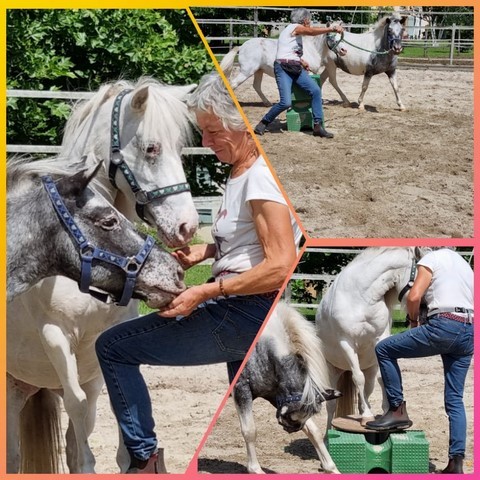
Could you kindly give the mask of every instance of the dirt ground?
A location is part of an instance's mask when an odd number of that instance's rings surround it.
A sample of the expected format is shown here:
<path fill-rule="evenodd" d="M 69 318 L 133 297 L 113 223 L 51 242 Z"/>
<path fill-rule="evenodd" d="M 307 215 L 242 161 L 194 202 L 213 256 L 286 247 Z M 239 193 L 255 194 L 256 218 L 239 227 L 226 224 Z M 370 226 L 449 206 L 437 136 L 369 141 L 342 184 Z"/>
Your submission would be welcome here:
<path fill-rule="evenodd" d="M 227 389 L 226 370 L 224 364 L 204 367 L 145 367 L 143 371 L 151 392 L 157 429 L 161 445 L 165 450 L 165 461 L 169 473 L 181 473 L 185 472 Z M 401 361 L 408 411 L 416 429 L 424 430 L 430 445 L 430 467 L 432 471 L 444 467 L 448 449 L 448 424 L 443 408 L 443 382 L 441 362 L 437 356 L 426 360 L 418 359 Z M 317 473 L 321 467 L 313 447 L 303 433 L 288 434 L 277 424 L 273 407 L 260 398 L 253 404 L 258 434 L 257 449 L 259 460 L 267 473 Z M 233 401 L 229 399 L 198 458 L 199 473 L 246 473 L 246 454 Z M 99 399 L 97 423 L 94 432 L 90 438 L 90 443 L 97 462 L 96 473 L 118 473 L 115 459 L 117 443 L 116 425 L 110 410 L 105 389 Z M 465 463 L 465 472 L 471 473 L 473 469 L 473 364 L 467 380 L 465 399 L 468 422 L 467 456 Z M 371 398 L 374 411 L 380 413 L 381 405 L 380 393 L 378 387 Z M 315 418 L 320 427 L 325 429 L 325 414 L 320 414 Z"/>
<path fill-rule="evenodd" d="M 338 94 L 328 82 L 324 85 L 323 92 L 326 128 L 336 135 L 332 140 L 320 139 L 312 136 L 311 131 L 299 132 L 287 131 L 285 113 L 280 116 L 260 139 L 265 152 L 275 169 L 307 232 L 313 237 L 473 237 L 473 72 L 420 69 L 402 69 L 397 72 L 401 97 L 407 110 L 399 111 L 387 75 L 373 77 L 365 96 L 365 111 L 343 107 Z M 254 90 L 250 78 L 235 91 L 253 127 L 267 111 Z M 338 71 L 338 83 L 351 102 L 355 102 L 361 90 L 362 78 Z M 278 91 L 273 78 L 264 76 L 263 91 L 272 102 L 278 101 Z"/>
<path fill-rule="evenodd" d="M 429 443 L 430 472 L 444 468 L 448 460 L 448 424 L 443 405 L 443 383 L 442 366 L 440 356 L 427 359 L 400 360 L 400 364 L 403 374 L 404 391 L 409 415 L 413 422 L 412 429 L 424 431 Z M 257 399 L 254 404 L 254 412 L 257 429 L 257 452 L 260 463 L 266 473 L 317 473 L 321 471 L 317 455 L 312 445 L 303 433 L 288 434 L 277 424 L 274 408 L 263 399 Z M 245 445 L 240 432 L 238 419 L 231 399 L 229 399 L 205 445 L 199 455 L 199 471 L 205 473 L 246 473 L 246 456 Z M 464 399 L 468 418 L 467 451 L 464 467 L 465 473 L 473 473 L 473 364 L 469 372 Z M 371 398 L 374 412 L 381 413 L 381 393 L 378 385 Z M 324 432 L 326 416 L 325 412 L 316 416 L 316 422 Z"/>
<path fill-rule="evenodd" d="M 185 472 L 228 387 L 228 378 L 225 364 L 200 367 L 141 367 L 151 394 L 159 446 L 164 448 L 166 468 L 169 473 L 181 473 Z M 96 460 L 96 473 L 118 473 L 116 458 L 118 439 L 116 423 L 110 409 L 107 392 L 104 388 L 98 402 L 96 427 L 90 438 L 90 445 Z M 61 422 L 65 429 L 67 422 L 65 414 Z"/>

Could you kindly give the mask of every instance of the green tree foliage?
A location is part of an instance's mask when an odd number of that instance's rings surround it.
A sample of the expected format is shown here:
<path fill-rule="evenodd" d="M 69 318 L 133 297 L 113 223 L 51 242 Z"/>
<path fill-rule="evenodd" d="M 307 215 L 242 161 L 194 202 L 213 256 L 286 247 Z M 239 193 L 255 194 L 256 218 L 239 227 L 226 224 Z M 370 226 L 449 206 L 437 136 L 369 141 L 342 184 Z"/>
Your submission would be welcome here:
<path fill-rule="evenodd" d="M 212 70 L 213 65 L 187 13 L 182 10 L 146 10 L 107 9 L 97 10 L 76 9 L 67 10 L 52 9 L 48 10 L 7 10 L 7 86 L 12 89 L 93 91 L 105 82 L 124 78 L 134 80 L 147 74 L 169 84 L 197 83 L 201 75 Z M 55 100 L 41 101 L 37 99 L 9 98 L 7 104 L 8 120 L 7 133 L 9 144 L 60 144 L 63 126 L 70 113 L 70 103 Z"/>

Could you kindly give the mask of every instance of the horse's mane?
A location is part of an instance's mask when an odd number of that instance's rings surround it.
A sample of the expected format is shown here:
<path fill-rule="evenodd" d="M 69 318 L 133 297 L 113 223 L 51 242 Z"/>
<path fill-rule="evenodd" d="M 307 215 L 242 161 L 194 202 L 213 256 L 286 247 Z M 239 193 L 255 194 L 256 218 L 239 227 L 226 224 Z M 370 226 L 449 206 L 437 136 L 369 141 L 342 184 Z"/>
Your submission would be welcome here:
<path fill-rule="evenodd" d="M 323 398 L 323 393 L 332 387 L 328 385 L 328 373 L 327 364 L 321 352 L 319 341 L 314 324 L 305 319 L 302 315 L 293 308 L 282 302 L 277 305 L 275 313 L 282 324 L 283 329 L 285 333 L 285 339 L 289 344 L 289 349 L 292 355 L 296 355 L 300 357 L 304 360 L 307 372 L 305 384 L 302 394 L 302 404 L 312 409 L 312 414 L 318 411 L 318 397 Z"/>
<path fill-rule="evenodd" d="M 372 30 L 374 32 L 381 31 L 382 33 L 386 25 L 387 20 L 389 19 L 393 20 L 398 19 L 396 20 L 401 20 L 401 15 L 396 12 L 393 13 L 385 16 L 380 19 L 373 25 Z"/>
<path fill-rule="evenodd" d="M 82 100 L 76 103 L 66 124 L 61 148 L 68 147 L 72 142 L 74 136 L 78 136 L 79 129 L 85 122 L 95 120 L 94 116 L 104 104 L 125 89 L 131 89 L 133 94 L 141 88 L 148 86 L 151 99 L 147 104 L 144 114 L 144 138 L 153 139 L 160 137 L 158 133 L 160 129 L 166 130 L 168 136 L 173 139 L 179 134 L 182 142 L 186 144 L 191 142 L 190 115 L 186 104 L 174 96 L 169 90 L 174 88 L 150 77 L 141 77 L 136 83 L 126 80 L 120 80 L 104 84 L 87 100 Z M 165 112 L 168 106 L 168 121 L 163 121 L 166 117 Z M 172 137 L 172 133 L 177 134 Z"/>
<path fill-rule="evenodd" d="M 384 253 L 395 251 L 402 251 L 406 248 L 410 248 L 413 253 L 413 248 L 409 247 L 368 247 L 356 256 L 349 264 L 355 264 L 361 262 L 365 262 L 371 258 L 376 257 Z"/>

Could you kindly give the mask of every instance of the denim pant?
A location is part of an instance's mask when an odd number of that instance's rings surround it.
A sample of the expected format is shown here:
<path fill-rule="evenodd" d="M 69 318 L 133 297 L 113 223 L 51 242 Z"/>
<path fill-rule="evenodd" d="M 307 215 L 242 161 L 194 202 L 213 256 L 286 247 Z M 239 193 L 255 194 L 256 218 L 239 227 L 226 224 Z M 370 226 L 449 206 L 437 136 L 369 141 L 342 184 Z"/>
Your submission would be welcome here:
<path fill-rule="evenodd" d="M 473 353 L 473 325 L 459 322 L 443 317 L 439 314 L 429 318 L 428 323 L 387 338 L 377 344 L 376 353 L 388 400 L 391 406 L 398 406 L 403 400 L 402 381 L 397 359 L 426 357 L 440 354 L 443 362 L 444 376 L 444 399 L 445 409 L 449 419 L 449 457 L 456 455 L 464 456 L 466 444 L 466 417 L 463 399 L 465 380 L 471 361 Z M 428 408 L 429 399 L 425 398 L 424 408 Z"/>
<path fill-rule="evenodd" d="M 323 123 L 323 117 L 322 95 L 320 87 L 310 76 L 305 69 L 302 69 L 301 74 L 297 77 L 291 75 L 285 72 L 279 62 L 275 61 L 274 66 L 275 77 L 280 97 L 280 101 L 272 106 L 262 120 L 266 123 L 270 123 L 282 112 L 290 108 L 292 100 L 291 97 L 292 84 L 294 83 L 307 92 L 311 96 L 312 112 L 314 123 Z"/>
<path fill-rule="evenodd" d="M 228 298 L 202 304 L 187 317 L 171 318 L 164 318 L 154 313 L 115 325 L 101 334 L 96 343 L 96 351 L 105 380 L 112 406 L 121 430 L 126 447 L 133 456 L 141 460 L 147 460 L 157 447 L 151 401 L 147 387 L 140 371 L 140 365 L 189 366 L 228 362 L 230 380 L 232 380 L 272 305 L 273 300 L 261 295 L 249 295 Z"/>

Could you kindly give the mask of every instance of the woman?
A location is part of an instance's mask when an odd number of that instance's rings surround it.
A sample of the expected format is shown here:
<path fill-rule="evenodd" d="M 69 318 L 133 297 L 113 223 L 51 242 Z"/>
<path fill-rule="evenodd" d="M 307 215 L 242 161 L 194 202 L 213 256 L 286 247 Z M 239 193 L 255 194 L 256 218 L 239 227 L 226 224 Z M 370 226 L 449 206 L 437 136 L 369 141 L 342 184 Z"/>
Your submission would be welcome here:
<path fill-rule="evenodd" d="M 463 397 L 466 376 L 470 365 L 473 353 L 473 272 L 470 266 L 459 254 L 448 248 L 439 248 L 435 247 L 418 261 L 416 278 L 407 298 L 407 318 L 410 322 L 411 329 L 383 340 L 376 345 L 376 353 L 386 393 L 390 406 L 389 411 L 378 420 L 367 423 L 368 428 L 383 431 L 410 427 L 412 423 L 408 416 L 404 399 L 401 374 L 397 360 L 401 358 L 415 358 L 441 355 L 445 379 L 444 394 L 445 409 L 449 419 L 449 463 L 442 473 L 463 473 L 463 463 L 466 445 L 466 418 Z M 426 322 L 418 326 L 420 303 L 423 297 L 428 307 Z"/>
<path fill-rule="evenodd" d="M 256 335 L 290 269 L 296 258 L 296 250 L 301 234 L 275 181 L 218 75 L 211 74 L 204 77 L 188 102 L 203 133 L 203 145 L 212 149 L 219 160 L 232 166 L 226 185 L 223 200 L 212 229 L 214 244 L 192 246 L 177 250 L 174 255 L 182 266 L 187 269 L 208 258 L 214 258 L 212 270 L 215 281 L 190 288 L 181 294 L 161 311 L 117 325 L 104 332 L 97 341 L 96 349 L 114 411 L 131 459 L 130 467 L 127 473 L 158 473 L 162 468 L 158 459 L 157 439 L 153 430 L 152 406 L 146 385 L 139 369 L 141 364 L 186 366 L 228 362 L 229 377 L 231 381 Z"/>
<path fill-rule="evenodd" d="M 268 125 L 282 112 L 288 109 L 291 105 L 291 97 L 292 83 L 306 91 L 311 96 L 312 113 L 314 122 L 313 135 L 328 138 L 333 138 L 333 134 L 326 131 L 324 127 L 324 120 L 321 90 L 317 83 L 308 75 L 308 63 L 302 59 L 303 51 L 302 35 L 316 36 L 332 32 L 342 33 L 344 29 L 340 26 L 322 27 L 311 27 L 311 13 L 304 8 L 293 9 L 291 16 L 291 22 L 281 33 L 279 37 L 274 68 L 275 77 L 281 100 L 273 106 L 254 129 L 256 134 L 263 135 Z"/>

